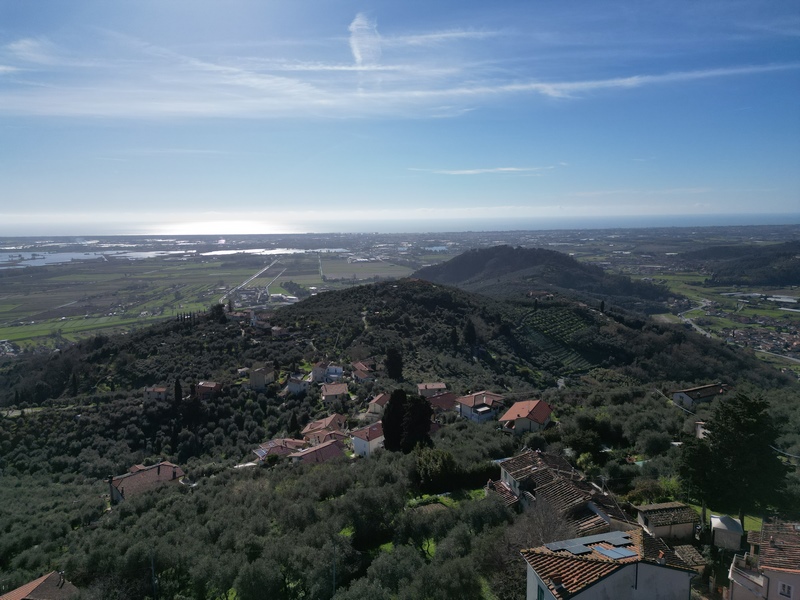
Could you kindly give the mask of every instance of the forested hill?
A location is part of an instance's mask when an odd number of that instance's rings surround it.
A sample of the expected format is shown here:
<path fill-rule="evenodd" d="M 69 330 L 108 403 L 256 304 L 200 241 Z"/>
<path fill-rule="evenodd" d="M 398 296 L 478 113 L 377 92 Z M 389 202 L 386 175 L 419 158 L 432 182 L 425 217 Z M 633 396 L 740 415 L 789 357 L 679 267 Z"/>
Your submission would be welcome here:
<path fill-rule="evenodd" d="M 84 393 L 133 389 L 177 379 L 187 382 L 203 380 L 234 381 L 237 368 L 267 361 L 289 373 L 304 363 L 326 357 L 344 363 L 372 356 L 383 357 L 390 348 L 401 352 L 405 377 L 411 381 L 444 380 L 457 382 L 461 391 L 492 386 L 519 391 L 552 386 L 558 378 L 603 367 L 640 382 L 664 381 L 683 382 L 717 380 L 738 381 L 745 372 L 749 381 L 767 387 L 784 383 L 785 376 L 763 365 L 745 351 L 700 336 L 675 325 L 660 324 L 616 310 L 601 311 L 559 294 L 514 300 L 500 300 L 420 280 L 400 280 L 321 294 L 280 310 L 273 315 L 270 323 L 284 327 L 290 335 L 277 339 L 260 332 L 244 330 L 235 322 L 220 323 L 206 318 L 168 322 L 124 336 L 93 338 L 55 355 L 21 357 L 0 367 L 0 406 L 15 404 L 40 404 L 49 399 Z"/>
<path fill-rule="evenodd" d="M 709 283 L 713 285 L 797 285 L 800 280 L 800 240 L 785 243 L 763 246 L 719 246 L 682 254 L 681 258 L 701 269 L 711 273 Z"/>
<path fill-rule="evenodd" d="M 629 277 L 607 273 L 597 266 L 582 263 L 563 253 L 545 249 L 504 246 L 470 250 L 446 262 L 420 269 L 413 276 L 430 281 L 457 286 L 463 289 L 497 297 L 519 297 L 531 292 L 546 291 L 568 292 L 585 299 L 604 300 L 626 308 L 645 313 L 664 311 L 663 303 L 669 295 L 666 289 L 644 282 L 632 281 Z"/>

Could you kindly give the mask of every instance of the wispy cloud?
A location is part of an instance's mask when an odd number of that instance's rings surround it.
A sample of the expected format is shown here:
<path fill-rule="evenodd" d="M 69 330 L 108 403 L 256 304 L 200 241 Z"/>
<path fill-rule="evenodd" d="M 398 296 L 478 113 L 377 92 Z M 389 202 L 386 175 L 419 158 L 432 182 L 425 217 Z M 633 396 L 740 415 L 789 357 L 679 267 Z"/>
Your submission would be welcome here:
<path fill-rule="evenodd" d="M 376 23 L 363 13 L 358 13 L 349 26 L 350 35 L 349 42 L 350 46 L 356 65 L 360 66 L 376 64 L 381 59 L 381 37 L 378 32 Z"/>
<path fill-rule="evenodd" d="M 544 167 L 501 167 L 485 168 L 463 169 L 452 170 L 413 168 L 409 168 L 409 170 L 416 171 L 420 171 L 443 175 L 469 175 L 492 174 L 511 174 L 534 175 L 541 175 L 543 171 L 554 169 L 556 167 L 550 166 Z"/>
<path fill-rule="evenodd" d="M 444 43 L 465 40 L 482 40 L 502 35 L 499 31 L 452 30 L 451 30 L 426 33 L 395 36 L 387 36 L 382 38 L 382 43 L 386 46 L 431 46 L 440 45 Z"/>

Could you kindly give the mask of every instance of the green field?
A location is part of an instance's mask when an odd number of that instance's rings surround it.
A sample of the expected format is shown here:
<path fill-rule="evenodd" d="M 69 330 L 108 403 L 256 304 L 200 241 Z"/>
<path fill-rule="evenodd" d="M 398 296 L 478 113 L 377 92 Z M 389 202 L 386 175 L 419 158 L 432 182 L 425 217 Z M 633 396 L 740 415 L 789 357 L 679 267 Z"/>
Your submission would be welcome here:
<path fill-rule="evenodd" d="M 52 347 L 100 332 L 120 332 L 185 313 L 203 311 L 239 286 L 250 295 L 234 293 L 229 296 L 237 307 L 246 308 L 253 304 L 252 299 L 269 284 L 269 293 L 292 295 L 292 291 L 283 286 L 289 280 L 311 292 L 328 289 L 336 289 L 377 279 L 397 278 L 409 275 L 413 269 L 381 261 L 348 263 L 345 257 L 308 254 L 283 257 L 240 256 L 208 257 L 198 256 L 184 260 L 157 258 L 142 260 L 79 261 L 3 272 L 0 283 L 0 339 L 13 341 L 23 348 L 42 346 Z M 267 270 L 249 282 L 245 282 L 268 266 Z M 263 304 L 268 300 L 263 294 L 259 304 Z"/>

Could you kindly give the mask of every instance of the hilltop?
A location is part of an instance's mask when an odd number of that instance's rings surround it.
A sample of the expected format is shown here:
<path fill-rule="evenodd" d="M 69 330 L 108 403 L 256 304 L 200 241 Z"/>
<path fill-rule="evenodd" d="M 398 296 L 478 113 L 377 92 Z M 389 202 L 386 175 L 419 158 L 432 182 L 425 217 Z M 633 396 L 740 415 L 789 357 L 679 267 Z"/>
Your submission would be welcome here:
<path fill-rule="evenodd" d="M 664 312 L 664 304 L 670 295 L 667 289 L 645 282 L 632 280 L 628 277 L 607 272 L 595 265 L 580 262 L 565 254 L 548 249 L 501 246 L 470 250 L 448 261 L 420 269 L 413 276 L 433 282 L 451 285 L 467 290 L 495 297 L 516 298 L 542 291 L 566 293 L 587 300 L 600 301 L 644 313 Z"/>

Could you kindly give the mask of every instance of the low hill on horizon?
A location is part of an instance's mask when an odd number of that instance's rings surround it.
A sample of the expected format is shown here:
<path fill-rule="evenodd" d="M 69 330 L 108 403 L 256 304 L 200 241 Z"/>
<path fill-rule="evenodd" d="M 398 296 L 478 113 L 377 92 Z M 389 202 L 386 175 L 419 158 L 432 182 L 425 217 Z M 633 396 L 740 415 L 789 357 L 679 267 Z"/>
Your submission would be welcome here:
<path fill-rule="evenodd" d="M 665 303 L 670 294 L 668 290 L 650 283 L 632 280 L 626 276 L 609 273 L 594 265 L 580 262 L 568 255 L 548 249 L 501 246 L 470 250 L 448 261 L 420 269 L 412 276 L 429 281 L 454 286 L 470 291 L 501 298 L 521 298 L 533 292 L 550 291 L 572 295 L 586 301 L 593 300 L 598 306 L 601 301 L 646 314 L 665 311 Z"/>

